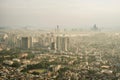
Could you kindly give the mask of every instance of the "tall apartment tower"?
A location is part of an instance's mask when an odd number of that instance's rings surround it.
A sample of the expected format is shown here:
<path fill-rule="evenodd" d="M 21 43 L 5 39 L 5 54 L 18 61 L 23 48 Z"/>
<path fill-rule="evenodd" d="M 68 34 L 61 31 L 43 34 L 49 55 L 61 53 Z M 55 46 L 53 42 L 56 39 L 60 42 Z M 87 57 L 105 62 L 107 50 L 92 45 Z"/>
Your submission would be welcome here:
<path fill-rule="evenodd" d="M 28 49 L 32 47 L 32 37 L 22 37 L 21 42 L 21 48 L 24 49 Z"/>
<path fill-rule="evenodd" d="M 56 46 L 55 42 L 52 42 L 50 48 L 51 46 L 51 50 L 56 50 Z"/>
<path fill-rule="evenodd" d="M 59 25 L 57 25 L 57 32 L 59 32 Z"/>
<path fill-rule="evenodd" d="M 59 51 L 68 51 L 69 47 L 69 37 L 63 37 L 65 36 L 60 37 L 62 36 L 57 36 L 56 39 L 56 49 Z"/>

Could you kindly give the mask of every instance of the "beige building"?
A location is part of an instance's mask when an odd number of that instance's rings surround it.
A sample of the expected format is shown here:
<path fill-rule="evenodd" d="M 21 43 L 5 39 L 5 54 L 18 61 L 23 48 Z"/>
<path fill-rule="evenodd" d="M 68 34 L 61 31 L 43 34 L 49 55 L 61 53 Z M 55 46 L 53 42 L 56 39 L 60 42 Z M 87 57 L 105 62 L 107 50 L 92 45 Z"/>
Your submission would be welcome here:
<path fill-rule="evenodd" d="M 56 39 L 56 49 L 59 51 L 68 51 L 69 45 L 70 41 L 69 43 L 69 37 L 61 36 L 57 36 Z"/>
<path fill-rule="evenodd" d="M 21 48 L 24 49 L 28 49 L 32 47 L 32 37 L 22 37 L 21 40 Z"/>

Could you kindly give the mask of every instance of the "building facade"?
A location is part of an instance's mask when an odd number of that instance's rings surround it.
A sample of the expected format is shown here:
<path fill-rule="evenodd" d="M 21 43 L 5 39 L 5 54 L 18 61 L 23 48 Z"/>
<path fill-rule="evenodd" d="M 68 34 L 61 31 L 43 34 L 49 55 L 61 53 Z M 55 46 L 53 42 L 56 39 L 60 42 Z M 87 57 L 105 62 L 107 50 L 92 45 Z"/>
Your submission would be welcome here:
<path fill-rule="evenodd" d="M 56 49 L 59 51 L 68 51 L 69 47 L 69 42 L 70 44 L 69 39 L 69 37 L 59 36 L 57 36 L 56 39 Z"/>
<path fill-rule="evenodd" d="M 32 37 L 22 37 L 21 40 L 21 48 L 24 49 L 28 49 L 32 47 Z"/>

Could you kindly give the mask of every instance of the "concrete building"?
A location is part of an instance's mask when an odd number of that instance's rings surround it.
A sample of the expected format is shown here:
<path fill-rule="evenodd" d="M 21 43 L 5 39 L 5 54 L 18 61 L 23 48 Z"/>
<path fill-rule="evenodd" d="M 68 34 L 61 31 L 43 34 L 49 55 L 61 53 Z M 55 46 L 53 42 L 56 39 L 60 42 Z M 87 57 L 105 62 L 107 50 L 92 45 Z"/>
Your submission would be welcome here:
<path fill-rule="evenodd" d="M 38 41 L 40 43 L 38 43 L 40 48 L 41 46 L 42 48 L 45 47 L 52 47 L 52 50 L 56 39 L 56 37 L 50 33 L 49 34 L 41 35 L 42 36 L 38 37 Z"/>
<path fill-rule="evenodd" d="M 56 50 L 56 46 L 55 42 L 52 42 L 50 48 L 51 46 L 51 50 Z"/>
<path fill-rule="evenodd" d="M 70 41 L 69 43 L 69 37 L 61 36 L 57 36 L 56 39 L 56 49 L 59 51 L 68 51 L 69 45 Z"/>
<path fill-rule="evenodd" d="M 21 41 L 20 37 L 17 37 L 16 40 L 16 47 L 19 48 L 21 47 Z"/>
<path fill-rule="evenodd" d="M 22 37 L 21 40 L 21 48 L 24 49 L 28 49 L 32 47 L 32 37 Z"/>

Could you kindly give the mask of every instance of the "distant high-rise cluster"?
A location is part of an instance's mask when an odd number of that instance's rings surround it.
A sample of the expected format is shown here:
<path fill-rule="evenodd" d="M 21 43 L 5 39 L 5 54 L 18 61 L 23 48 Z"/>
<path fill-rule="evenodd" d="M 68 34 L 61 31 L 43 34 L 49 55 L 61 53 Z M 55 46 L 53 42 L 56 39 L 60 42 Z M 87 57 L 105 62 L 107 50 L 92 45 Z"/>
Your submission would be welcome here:
<path fill-rule="evenodd" d="M 26 33 L 17 34 L 13 33 L 3 34 L 5 35 L 1 36 L 0 43 L 2 47 L 1 48 L 5 49 L 6 47 L 4 46 L 6 46 L 11 49 L 14 48 L 18 48 L 22 50 L 27 50 L 27 49 L 31 50 L 30 49 L 34 50 L 38 49 L 36 50 L 44 49 L 45 51 L 45 49 L 53 51 L 69 51 L 70 43 L 70 38 L 67 34 L 67 36 L 60 33 L 59 32 L 59 26 L 57 26 L 57 32 L 54 33 L 50 32 L 45 33 L 33 34 L 27 34 L 26 36 Z M 2 44 L 5 43 L 7 44 Z"/>
<path fill-rule="evenodd" d="M 5 36 L 1 36 L 0 39 L 0 48 L 3 49 L 8 49 L 6 48 L 13 49 L 19 49 L 23 51 L 26 50 L 27 52 L 27 50 L 31 51 L 29 50 L 38 51 L 42 50 L 45 51 L 49 51 L 47 50 L 54 52 L 68 52 L 72 49 L 69 48 L 71 48 L 70 43 L 71 45 L 71 34 L 69 34 L 64 30 L 60 30 L 59 25 L 57 25 L 55 29 L 55 31 L 34 31 L 27 29 L 22 30 L 18 31 L 20 30 L 16 31 L 16 30 L 11 31 L 7 31 L 7 34 L 6 32 L 2 34 Z"/>

